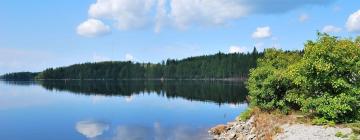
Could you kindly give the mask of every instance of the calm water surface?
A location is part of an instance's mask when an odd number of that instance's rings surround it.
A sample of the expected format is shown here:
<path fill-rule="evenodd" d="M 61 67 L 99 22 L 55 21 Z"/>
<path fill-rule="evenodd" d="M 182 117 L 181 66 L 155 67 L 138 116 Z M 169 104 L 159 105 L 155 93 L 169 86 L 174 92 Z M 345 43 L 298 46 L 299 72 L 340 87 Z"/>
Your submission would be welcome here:
<path fill-rule="evenodd" d="M 242 82 L 178 81 L 169 81 L 165 82 L 157 81 L 52 81 L 30 82 L 10 82 L 0 81 L 0 123 L 1 127 L 0 136 L 0 140 L 22 140 L 26 139 L 39 140 L 80 140 L 85 139 L 108 140 L 192 140 L 210 139 L 207 133 L 209 128 L 217 124 L 225 123 L 232 120 L 241 112 L 245 110 L 247 106 L 244 102 L 247 92 Z"/>

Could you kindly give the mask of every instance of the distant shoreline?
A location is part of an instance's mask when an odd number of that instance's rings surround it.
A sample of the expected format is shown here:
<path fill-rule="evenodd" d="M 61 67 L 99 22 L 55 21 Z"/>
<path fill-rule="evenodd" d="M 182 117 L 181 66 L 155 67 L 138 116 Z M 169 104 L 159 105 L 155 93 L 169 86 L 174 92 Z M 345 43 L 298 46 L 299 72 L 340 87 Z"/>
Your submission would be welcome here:
<path fill-rule="evenodd" d="M 22 80 L 12 80 L 0 79 L 0 80 L 5 81 L 49 81 L 53 80 L 54 81 L 124 81 L 140 81 L 144 80 L 155 81 L 175 81 L 173 80 L 182 81 L 191 81 L 189 80 L 198 81 L 245 81 L 248 79 L 246 78 L 202 78 L 198 79 L 194 78 L 187 79 L 189 78 L 183 79 L 177 79 L 165 78 L 167 79 L 161 78 L 153 78 L 151 79 L 40 79 Z"/>

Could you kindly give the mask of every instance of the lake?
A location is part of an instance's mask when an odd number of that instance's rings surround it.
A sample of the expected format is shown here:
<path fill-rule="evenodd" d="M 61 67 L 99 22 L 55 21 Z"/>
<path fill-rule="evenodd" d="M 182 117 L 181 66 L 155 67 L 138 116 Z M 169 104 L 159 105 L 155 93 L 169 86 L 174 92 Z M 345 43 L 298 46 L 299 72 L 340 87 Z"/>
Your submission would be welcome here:
<path fill-rule="evenodd" d="M 40 81 L 16 82 L 0 81 L 0 122 L 1 126 L 0 137 L 1 140 L 22 140 L 26 139 L 39 140 L 78 140 L 87 139 L 110 140 L 193 140 L 210 139 L 207 133 L 208 129 L 218 124 L 223 124 L 235 119 L 235 117 L 247 108 L 245 100 L 247 92 L 243 82 L 217 81 L 193 81 L 189 80 L 177 81 L 134 81 Z"/>

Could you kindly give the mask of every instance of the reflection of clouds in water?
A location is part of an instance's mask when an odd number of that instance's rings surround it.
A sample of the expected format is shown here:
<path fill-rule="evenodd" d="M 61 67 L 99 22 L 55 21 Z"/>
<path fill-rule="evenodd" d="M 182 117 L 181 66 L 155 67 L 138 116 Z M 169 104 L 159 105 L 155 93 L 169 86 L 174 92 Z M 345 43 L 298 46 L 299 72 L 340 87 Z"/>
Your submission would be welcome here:
<path fill-rule="evenodd" d="M 83 135 L 88 138 L 93 138 L 103 134 L 104 132 L 105 131 L 109 129 L 109 125 L 104 123 L 93 121 L 79 121 L 81 122 L 77 122 L 75 127 L 77 131 Z"/>
<path fill-rule="evenodd" d="M 116 133 L 114 137 L 113 136 L 113 140 L 138 140 L 146 139 L 165 140 L 197 140 L 208 139 L 207 130 L 207 128 L 195 128 L 183 126 L 177 126 L 168 128 L 166 127 L 162 127 L 159 122 L 155 122 L 153 126 L 154 127 L 136 126 L 119 126 L 115 132 Z"/>
<path fill-rule="evenodd" d="M 247 104 L 229 104 L 229 107 L 232 108 L 236 109 L 237 108 L 247 108 Z"/>
<path fill-rule="evenodd" d="M 145 127 L 127 126 L 120 126 L 116 129 L 115 134 L 113 140 L 140 140 L 149 139 L 149 138 L 151 135 L 151 131 L 149 131 L 149 129 Z"/>
<path fill-rule="evenodd" d="M 104 96 L 96 95 L 95 96 L 91 96 L 91 100 L 93 104 L 99 103 L 105 101 L 106 101 L 110 98 Z"/>
<path fill-rule="evenodd" d="M 13 109 L 30 107 L 47 105 L 53 102 L 56 97 L 52 96 L 49 94 L 43 94 L 44 90 L 40 88 L 37 88 L 33 86 L 17 86 L 4 84 L 1 80 L 0 82 L 0 110 L 6 110 Z"/>
<path fill-rule="evenodd" d="M 126 97 L 125 98 L 126 103 L 127 102 L 131 102 L 133 100 L 133 96 L 128 96 Z"/>

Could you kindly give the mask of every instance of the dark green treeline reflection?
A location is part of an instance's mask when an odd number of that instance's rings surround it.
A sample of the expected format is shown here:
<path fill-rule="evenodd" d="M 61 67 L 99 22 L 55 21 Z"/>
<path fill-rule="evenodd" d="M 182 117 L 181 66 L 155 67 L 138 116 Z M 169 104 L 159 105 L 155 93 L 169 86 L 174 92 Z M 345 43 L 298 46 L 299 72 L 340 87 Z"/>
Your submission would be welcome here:
<path fill-rule="evenodd" d="M 36 81 L 37 84 L 39 84 L 46 89 L 52 91 L 68 91 L 76 94 L 91 95 L 114 96 L 128 96 L 140 94 L 156 93 L 157 95 L 162 96 L 169 98 L 175 98 L 180 97 L 189 100 L 209 102 L 213 102 L 218 104 L 231 103 L 235 104 L 240 103 L 244 103 L 247 93 L 244 82 L 220 81 L 205 81 L 183 80 L 155 81 L 134 80 L 120 81 L 84 81 L 72 80 L 68 81 L 62 80 L 57 81 Z M 26 84 L 19 82 L 7 82 L 13 84 Z M 31 86 L 34 83 L 28 82 Z"/>

